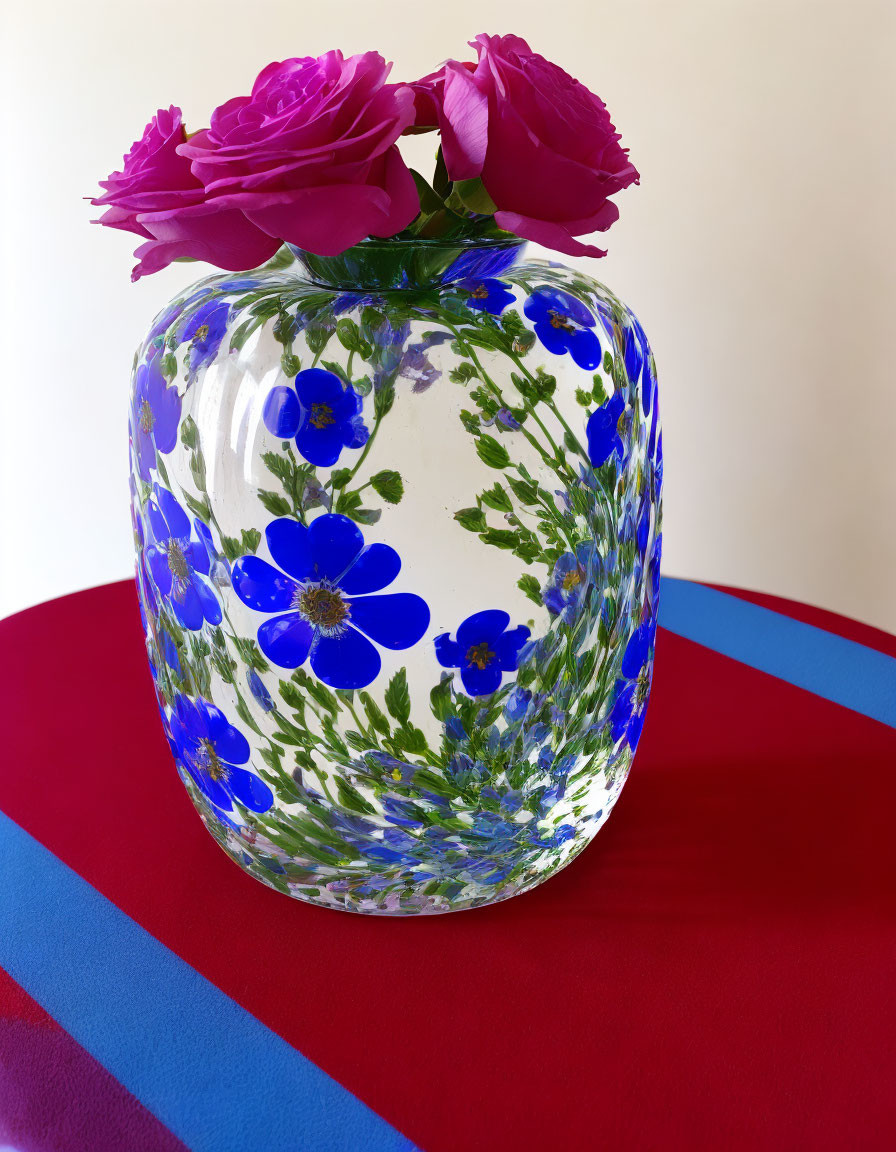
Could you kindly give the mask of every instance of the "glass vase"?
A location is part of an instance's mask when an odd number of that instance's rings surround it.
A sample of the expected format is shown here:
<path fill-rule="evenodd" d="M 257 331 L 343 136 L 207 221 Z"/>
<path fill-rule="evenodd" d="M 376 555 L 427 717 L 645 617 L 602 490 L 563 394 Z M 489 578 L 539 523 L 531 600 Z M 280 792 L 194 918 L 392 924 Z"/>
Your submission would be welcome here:
<path fill-rule="evenodd" d="M 161 718 L 182 781 L 212 836 L 237 864 L 269 887 L 325 907 L 392 915 L 448 912 L 493 903 L 530 889 L 573 860 L 608 818 L 628 773 L 641 731 L 650 687 L 659 585 L 661 452 L 654 362 L 643 331 L 628 308 L 594 279 L 554 263 L 521 263 L 522 242 L 368 241 L 333 259 L 285 248 L 264 269 L 209 277 L 185 292 L 157 318 L 135 359 L 130 410 L 131 484 L 139 595 Z"/>

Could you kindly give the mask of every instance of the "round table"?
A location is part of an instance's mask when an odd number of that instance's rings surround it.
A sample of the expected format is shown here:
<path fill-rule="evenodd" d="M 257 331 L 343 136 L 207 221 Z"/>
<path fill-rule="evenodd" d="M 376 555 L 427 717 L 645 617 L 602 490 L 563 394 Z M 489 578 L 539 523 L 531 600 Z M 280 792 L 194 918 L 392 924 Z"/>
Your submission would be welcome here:
<path fill-rule="evenodd" d="M 0 788 L 0 1142 L 31 1152 L 250 1150 L 493 1152 L 582 1149 L 890 1149 L 896 1140 L 893 994 L 896 897 L 892 823 L 896 802 L 896 638 L 815 609 L 765 596 L 665 579 L 654 689 L 634 770 L 608 825 L 576 863 L 528 895 L 485 909 L 444 917 L 396 919 L 351 916 L 288 900 L 237 870 L 205 832 L 178 779 L 156 714 L 132 582 L 116 583 L 52 601 L 0 622 L 2 761 Z"/>

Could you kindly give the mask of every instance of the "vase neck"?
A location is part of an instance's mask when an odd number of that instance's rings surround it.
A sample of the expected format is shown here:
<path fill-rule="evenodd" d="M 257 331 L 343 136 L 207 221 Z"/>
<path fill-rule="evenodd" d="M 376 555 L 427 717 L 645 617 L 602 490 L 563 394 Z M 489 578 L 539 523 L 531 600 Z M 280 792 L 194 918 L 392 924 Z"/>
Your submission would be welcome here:
<path fill-rule="evenodd" d="M 439 239 L 366 240 L 336 256 L 319 256 L 292 245 L 288 245 L 309 279 L 328 288 L 347 291 L 408 291 L 437 288 L 460 281 L 498 276 L 518 260 L 526 242 L 513 237 L 470 241 Z"/>

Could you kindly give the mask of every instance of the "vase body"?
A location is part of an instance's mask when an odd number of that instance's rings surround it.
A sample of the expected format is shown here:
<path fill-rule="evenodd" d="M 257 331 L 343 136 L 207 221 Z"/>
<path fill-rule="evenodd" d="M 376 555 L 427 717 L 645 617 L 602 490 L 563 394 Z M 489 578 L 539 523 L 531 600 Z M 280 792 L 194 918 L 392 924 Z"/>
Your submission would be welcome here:
<path fill-rule="evenodd" d="M 661 453 L 654 364 L 644 333 L 630 311 L 599 283 L 559 265 L 521 262 L 517 243 L 458 244 L 363 244 L 333 261 L 284 251 L 263 270 L 202 280 L 159 315 L 136 358 L 130 406 L 131 482 L 139 589 L 149 657 L 165 731 L 183 782 L 209 831 L 239 866 L 284 893 L 328 907 L 383 914 L 436 913 L 488 904 L 531 888 L 573 859 L 606 821 L 630 769 L 649 694 L 659 586 Z"/>

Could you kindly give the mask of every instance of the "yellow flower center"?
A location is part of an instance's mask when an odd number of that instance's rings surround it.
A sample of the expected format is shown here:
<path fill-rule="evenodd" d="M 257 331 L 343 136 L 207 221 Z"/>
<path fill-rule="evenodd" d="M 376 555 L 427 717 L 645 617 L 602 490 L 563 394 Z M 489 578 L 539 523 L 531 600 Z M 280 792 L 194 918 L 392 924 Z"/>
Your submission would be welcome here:
<path fill-rule="evenodd" d="M 564 575 L 562 582 L 562 587 L 564 591 L 569 591 L 578 586 L 582 581 L 582 576 L 578 569 L 574 569 Z"/>
<path fill-rule="evenodd" d="M 391 773 L 392 779 L 397 782 L 400 782 L 402 778 L 402 774 L 399 768 L 394 768 Z"/>
<path fill-rule="evenodd" d="M 143 399 L 140 409 L 138 417 L 140 429 L 145 433 L 149 433 L 152 429 L 154 424 L 154 417 L 152 409 L 147 399 Z"/>
<path fill-rule="evenodd" d="M 321 585 L 314 585 L 299 589 L 296 606 L 301 615 L 310 623 L 326 632 L 330 631 L 339 632 L 350 614 L 350 607 L 343 598 L 339 590 Z"/>
<path fill-rule="evenodd" d="M 488 299 L 489 291 L 486 285 L 479 283 L 476 288 L 471 291 L 470 296 L 475 299 Z"/>
<path fill-rule="evenodd" d="M 321 429 L 335 424 L 335 420 L 331 406 L 321 403 L 316 403 L 311 405 L 311 413 L 309 421 L 316 428 Z"/>
<path fill-rule="evenodd" d="M 212 780 L 219 781 L 225 779 L 229 773 L 227 767 L 221 760 L 217 754 L 213 744 L 207 737 L 199 740 L 199 751 L 196 758 L 201 768 Z"/>
<path fill-rule="evenodd" d="M 209 334 L 209 325 L 206 323 L 201 325 L 197 328 L 193 338 L 193 343 L 205 340 Z"/>
<path fill-rule="evenodd" d="M 167 548 L 167 558 L 169 569 L 175 577 L 182 580 L 186 580 L 189 576 L 190 572 L 188 563 L 183 550 L 179 542 L 173 539 L 169 541 Z"/>
<path fill-rule="evenodd" d="M 480 670 L 485 670 L 492 662 L 496 657 L 496 653 L 491 650 L 487 642 L 484 641 L 479 644 L 471 646 L 467 651 L 466 656 L 466 661 L 468 665 L 474 665 Z"/>
<path fill-rule="evenodd" d="M 570 332 L 576 331 L 576 327 L 572 320 L 557 310 L 549 310 L 550 325 L 556 329 L 561 329 Z"/>

